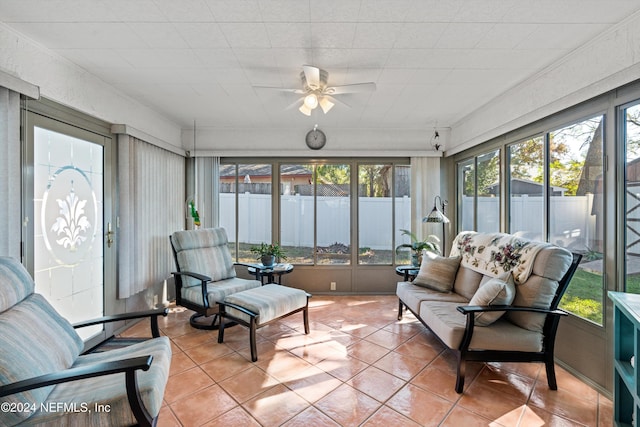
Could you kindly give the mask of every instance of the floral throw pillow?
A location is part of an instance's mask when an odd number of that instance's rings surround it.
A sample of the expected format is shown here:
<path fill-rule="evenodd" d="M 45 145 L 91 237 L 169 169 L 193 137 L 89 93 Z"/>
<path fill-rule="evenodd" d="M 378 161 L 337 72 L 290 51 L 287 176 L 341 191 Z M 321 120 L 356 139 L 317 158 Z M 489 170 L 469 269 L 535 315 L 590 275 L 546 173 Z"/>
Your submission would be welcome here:
<path fill-rule="evenodd" d="M 513 276 L 510 272 L 498 278 L 492 278 L 480 286 L 468 304 L 470 306 L 511 305 L 514 299 L 516 292 Z M 476 313 L 475 322 L 477 326 L 487 326 L 493 323 L 501 317 L 506 312 L 502 311 L 493 311 L 491 312 Z"/>
<path fill-rule="evenodd" d="M 421 266 L 418 274 L 412 283 L 416 285 L 442 292 L 449 292 L 452 290 L 458 268 L 461 260 L 461 256 L 453 257 L 443 257 L 433 253 L 424 251 Z"/>

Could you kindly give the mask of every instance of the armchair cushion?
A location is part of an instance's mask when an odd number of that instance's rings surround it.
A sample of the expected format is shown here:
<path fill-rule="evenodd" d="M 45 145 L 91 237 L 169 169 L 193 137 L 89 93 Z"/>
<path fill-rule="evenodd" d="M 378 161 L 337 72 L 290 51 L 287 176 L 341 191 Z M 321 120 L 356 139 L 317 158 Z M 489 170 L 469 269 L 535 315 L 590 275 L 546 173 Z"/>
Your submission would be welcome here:
<path fill-rule="evenodd" d="M 414 280 L 413 284 L 436 290 L 442 292 L 449 292 L 452 290 L 454 281 L 460 264 L 461 257 L 442 257 L 430 252 L 424 251 L 421 266 L 417 276 Z"/>
<path fill-rule="evenodd" d="M 4 311 L 18 303 L 34 292 L 35 285 L 28 273 L 19 263 L 7 262 L 2 262 L 0 265 L 0 288 L 2 291 L 0 294 L 0 313 Z"/>
<path fill-rule="evenodd" d="M 215 282 L 211 282 L 206 285 L 207 289 L 207 297 L 210 307 L 215 307 L 217 302 L 221 302 L 224 301 L 225 297 L 232 294 L 260 286 L 260 282 L 258 281 L 243 279 L 236 277 Z M 200 286 L 193 287 L 182 288 L 182 297 L 183 299 L 196 304 L 202 304 L 202 292 Z"/>
<path fill-rule="evenodd" d="M 514 300 L 516 291 L 512 274 L 510 272 L 499 278 L 492 278 L 484 284 L 480 286 L 468 304 L 474 306 L 504 305 L 510 305 Z M 475 313 L 475 323 L 479 326 L 488 326 L 504 315 L 505 311 L 492 311 L 491 312 Z"/>
<path fill-rule="evenodd" d="M 83 349 L 83 342 L 68 321 L 58 314 L 40 294 L 32 294 L 17 305 L 2 313 L 0 321 L 0 385 L 5 385 L 29 378 L 70 368 Z M 54 386 L 49 386 L 14 394 L 3 398 L 10 403 L 33 403 L 45 401 Z M 20 412 L 0 411 L 0 425 L 13 425 L 30 417 L 30 412 Z"/>
<path fill-rule="evenodd" d="M 209 276 L 213 282 L 236 277 L 234 265 L 227 243 L 226 232 L 221 228 L 180 231 L 173 233 L 172 237 L 178 265 L 183 266 L 181 271 L 189 271 Z M 201 282 L 195 278 L 183 277 L 183 287 L 199 286 Z"/>
<path fill-rule="evenodd" d="M 132 412 L 125 392 L 125 380 L 123 374 L 119 374 L 59 384 L 44 401 L 45 408 L 48 402 L 64 402 L 81 409 L 83 404 L 91 410 L 84 412 L 80 411 L 67 413 L 60 419 L 60 413 L 44 412 L 37 411 L 28 421 L 33 424 L 50 422 L 54 422 L 59 425 L 96 426 L 102 425 L 106 422 L 104 413 L 94 410 L 96 404 L 109 404 L 108 425 L 133 425 L 137 423 Z M 87 366 L 87 365 L 149 355 L 153 355 L 153 362 L 147 372 L 137 372 L 138 386 L 143 402 L 148 411 L 154 416 L 159 413 L 162 403 L 163 393 L 157 392 L 164 390 L 170 367 L 171 352 L 170 343 L 167 337 L 160 337 L 122 348 L 79 356 L 73 367 Z"/>

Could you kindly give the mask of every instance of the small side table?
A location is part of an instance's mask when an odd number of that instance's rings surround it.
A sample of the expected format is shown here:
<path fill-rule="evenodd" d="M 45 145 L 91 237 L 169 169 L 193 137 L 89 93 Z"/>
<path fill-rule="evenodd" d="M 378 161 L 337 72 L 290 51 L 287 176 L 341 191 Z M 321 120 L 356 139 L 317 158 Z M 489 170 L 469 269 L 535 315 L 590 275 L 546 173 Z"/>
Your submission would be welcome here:
<path fill-rule="evenodd" d="M 267 278 L 267 284 L 274 283 L 281 284 L 282 276 L 291 273 L 295 267 L 291 264 L 287 263 L 279 263 L 275 264 L 271 267 L 266 267 L 260 263 L 253 266 L 248 266 L 247 270 L 249 274 L 253 275 L 257 278 L 259 277 L 263 285 L 265 284 L 264 279 Z M 274 281 L 275 276 L 277 276 L 277 282 Z"/>
<path fill-rule="evenodd" d="M 420 268 L 412 265 L 398 265 L 400 266 L 396 266 L 395 271 L 396 269 L 396 274 L 403 276 L 404 281 L 407 281 L 412 280 L 416 277 L 418 273 Z"/>

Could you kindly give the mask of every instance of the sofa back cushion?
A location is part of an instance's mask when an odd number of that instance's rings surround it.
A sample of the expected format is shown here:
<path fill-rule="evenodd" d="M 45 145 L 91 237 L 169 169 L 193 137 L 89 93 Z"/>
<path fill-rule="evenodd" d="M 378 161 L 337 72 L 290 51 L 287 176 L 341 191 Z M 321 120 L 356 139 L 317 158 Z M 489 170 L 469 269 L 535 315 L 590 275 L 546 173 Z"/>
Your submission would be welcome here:
<path fill-rule="evenodd" d="M 442 292 L 449 292 L 452 290 L 456 275 L 460 262 L 461 257 L 442 257 L 431 252 L 424 251 L 421 266 L 417 276 L 412 283 L 415 285 L 425 287 Z"/>
<path fill-rule="evenodd" d="M 467 300 L 471 300 L 478 289 L 483 276 L 482 274 L 462 265 L 461 264 L 457 272 L 453 288 L 454 292 L 465 297 Z"/>
<path fill-rule="evenodd" d="M 470 306 L 511 305 L 514 300 L 516 292 L 515 285 L 512 274 L 508 273 L 498 278 L 492 278 L 480 286 L 477 291 L 471 299 L 469 303 Z M 480 326 L 487 326 L 493 323 L 504 315 L 505 311 L 492 311 L 490 312 L 477 313 L 475 316 L 475 323 Z"/>
<path fill-rule="evenodd" d="M 236 277 L 233 261 L 228 245 L 226 231 L 222 228 L 213 228 L 194 230 L 180 231 L 172 233 L 172 243 L 175 251 L 179 270 L 183 272 L 193 272 L 211 277 L 214 282 L 225 279 Z M 182 282 L 184 287 L 198 286 L 202 283 L 196 279 L 184 276 Z"/>
<path fill-rule="evenodd" d="M 19 303 L 0 314 L 0 384 L 7 384 L 69 368 L 78 357 L 83 348 L 83 342 L 69 322 L 58 314 L 48 302 L 39 294 L 32 294 Z M 40 403 L 44 402 L 54 386 L 49 386 L 11 395 L 3 398 L 3 402 L 19 405 L 35 405 L 39 409 Z M 22 412 L 0 411 L 0 425 L 12 426 L 32 415 L 29 411 Z"/>

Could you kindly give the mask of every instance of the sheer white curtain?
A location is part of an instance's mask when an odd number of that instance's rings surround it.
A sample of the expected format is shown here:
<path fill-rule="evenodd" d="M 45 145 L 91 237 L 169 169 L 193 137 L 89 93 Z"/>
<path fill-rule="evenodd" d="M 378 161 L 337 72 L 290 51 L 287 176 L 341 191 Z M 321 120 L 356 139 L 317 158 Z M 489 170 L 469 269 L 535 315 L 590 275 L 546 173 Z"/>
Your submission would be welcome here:
<path fill-rule="evenodd" d="M 442 239 L 442 226 L 422 222 L 422 218 L 428 215 L 432 210 L 435 196 L 441 195 L 440 174 L 440 157 L 411 157 L 411 189 L 412 195 L 411 199 L 412 207 L 412 230 L 419 238 L 423 238 L 432 233 Z"/>
<path fill-rule="evenodd" d="M 164 281 L 175 266 L 168 236 L 174 231 L 184 229 L 185 217 L 185 163 L 183 157 L 125 134 L 118 134 L 119 224 L 116 237 L 118 244 L 118 299 L 126 298 Z"/>
<path fill-rule="evenodd" d="M 0 87 L 0 228 L 0 256 L 12 256 L 20 261 L 21 255 L 20 245 L 21 239 L 21 158 L 20 129 L 20 94 L 4 87 Z"/>

